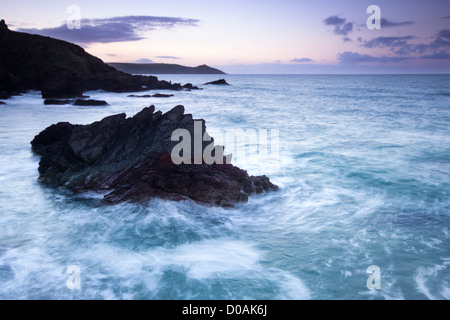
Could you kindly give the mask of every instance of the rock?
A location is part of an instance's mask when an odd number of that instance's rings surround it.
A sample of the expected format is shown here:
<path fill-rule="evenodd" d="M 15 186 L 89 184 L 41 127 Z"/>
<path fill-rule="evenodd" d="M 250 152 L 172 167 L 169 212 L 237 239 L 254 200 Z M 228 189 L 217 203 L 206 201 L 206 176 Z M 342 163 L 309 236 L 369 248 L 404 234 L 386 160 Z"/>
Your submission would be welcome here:
<path fill-rule="evenodd" d="M 114 115 L 88 125 L 75 125 L 65 122 L 52 125 L 37 135 L 31 143 L 33 151 L 42 156 L 39 165 L 40 180 L 44 183 L 56 186 L 64 186 L 75 192 L 95 191 L 110 192 L 103 198 L 103 202 L 113 204 L 129 201 L 145 201 L 155 197 L 177 201 L 185 199 L 190 199 L 203 204 L 225 207 L 231 207 L 240 202 L 246 202 L 251 194 L 278 189 L 266 176 L 255 177 L 250 176 L 243 170 L 230 164 L 188 164 L 174 165 L 171 156 L 171 149 L 180 142 L 170 140 L 175 129 L 186 129 L 193 137 L 195 121 L 190 114 L 184 114 L 184 106 L 178 106 L 164 114 L 155 111 L 155 107 L 151 106 L 143 110 L 131 118 L 126 118 L 125 114 Z M 201 125 L 202 134 L 206 133 L 205 120 L 198 120 Z M 201 151 L 212 142 L 203 142 Z M 195 148 L 193 140 L 191 147 Z"/>
<path fill-rule="evenodd" d="M 175 95 L 171 94 L 155 94 L 151 97 L 158 98 L 167 98 L 172 97 Z"/>
<path fill-rule="evenodd" d="M 190 83 L 187 84 L 186 83 L 183 87 L 183 89 L 188 91 L 195 90 L 202 90 L 196 86 L 194 86 Z"/>
<path fill-rule="evenodd" d="M 134 94 L 126 96 L 128 97 L 143 98 L 150 98 L 153 96 L 151 95 L 135 95 Z"/>
<path fill-rule="evenodd" d="M 67 105 L 69 104 L 79 106 L 101 106 L 107 105 L 109 104 L 105 101 L 101 100 L 91 100 L 93 99 L 88 100 L 78 99 L 74 100 L 66 99 L 47 99 L 43 101 L 45 105 Z"/>
<path fill-rule="evenodd" d="M 153 98 L 151 97 L 158 98 L 167 98 L 175 96 L 172 94 L 162 94 L 156 93 L 158 94 L 150 95 L 137 95 L 131 94 L 133 95 L 128 95 L 128 97 L 145 98 Z"/>
<path fill-rule="evenodd" d="M 104 106 L 109 104 L 105 101 L 101 100 L 95 100 L 91 99 L 87 100 L 77 99 L 73 104 L 73 105 L 80 106 Z"/>
<path fill-rule="evenodd" d="M 0 99 L 6 99 L 10 98 L 11 94 L 5 91 L 1 91 L 0 94 Z"/>
<path fill-rule="evenodd" d="M 225 79 L 221 79 L 219 80 L 218 80 L 206 83 L 203 85 L 229 85 L 226 81 Z"/>
<path fill-rule="evenodd" d="M 0 22 L 0 30 L 9 30 L 7 25 L 6 24 L 5 20 L 2 19 Z"/>
<path fill-rule="evenodd" d="M 159 81 L 157 77 L 133 75 L 119 71 L 105 63 L 101 60 L 89 54 L 81 47 L 64 41 L 42 36 L 12 31 L 8 29 L 4 20 L 0 25 L 0 93 L 7 98 L 12 95 L 30 90 L 37 90 L 42 92 L 43 99 L 62 99 L 81 98 L 84 92 L 92 90 L 103 90 L 111 92 L 140 92 L 150 90 L 174 90 L 176 91 L 197 89 L 193 85 L 185 86 L 164 81 Z"/>
<path fill-rule="evenodd" d="M 45 101 L 44 99 L 44 104 L 47 105 L 65 105 L 70 104 L 74 101 L 70 100 L 66 100 L 52 99 L 46 99 Z"/>
<path fill-rule="evenodd" d="M 6 105 L 6 103 L 2 101 L 0 101 L 0 105 Z"/>

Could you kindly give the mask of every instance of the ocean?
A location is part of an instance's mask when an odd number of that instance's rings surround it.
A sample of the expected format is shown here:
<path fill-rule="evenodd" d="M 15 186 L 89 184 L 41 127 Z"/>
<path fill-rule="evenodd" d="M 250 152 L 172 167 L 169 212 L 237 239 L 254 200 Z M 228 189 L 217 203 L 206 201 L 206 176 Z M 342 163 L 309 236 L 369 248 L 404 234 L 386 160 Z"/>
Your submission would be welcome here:
<path fill-rule="evenodd" d="M 0 299 L 301 299 L 450 299 L 450 75 L 160 75 L 160 79 L 197 85 L 224 77 L 231 86 L 205 86 L 202 91 L 176 92 L 172 98 L 129 98 L 126 93 L 87 92 L 94 99 L 106 100 L 110 105 L 101 107 L 45 106 L 38 91 L 11 98 L 0 110 Z M 278 148 L 262 162 L 250 151 L 247 158 L 237 158 L 234 163 L 254 175 L 266 175 L 281 188 L 277 191 L 250 196 L 249 202 L 230 209 L 203 206 L 190 201 L 174 202 L 157 199 L 137 204 L 103 205 L 99 202 L 102 196 L 94 193 L 75 195 L 66 190 L 49 188 L 38 183 L 38 157 L 31 152 L 30 140 L 47 126 L 62 121 L 78 124 L 88 124 L 110 115 L 124 112 L 130 117 L 151 104 L 164 113 L 180 104 L 197 119 L 206 119 L 207 131 L 252 130 L 259 132 L 277 132 Z M 246 147 L 245 139 L 241 139 L 237 146 Z"/>

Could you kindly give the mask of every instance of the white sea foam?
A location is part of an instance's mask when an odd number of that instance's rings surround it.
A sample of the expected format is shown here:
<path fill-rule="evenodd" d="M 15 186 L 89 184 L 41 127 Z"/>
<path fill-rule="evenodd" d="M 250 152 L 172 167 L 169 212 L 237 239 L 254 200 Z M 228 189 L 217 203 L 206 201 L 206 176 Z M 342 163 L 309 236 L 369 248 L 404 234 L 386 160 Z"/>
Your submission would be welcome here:
<path fill-rule="evenodd" d="M 190 298 L 335 299 L 449 299 L 448 257 L 449 219 L 448 181 L 449 119 L 448 97 L 436 95 L 432 100 L 424 100 L 431 86 L 435 91 L 448 82 L 448 76 L 402 77 L 402 81 L 388 76 L 373 77 L 363 76 L 248 76 L 226 75 L 230 87 L 211 87 L 203 91 L 178 92 L 170 99 L 131 99 L 124 93 L 87 92 L 94 99 L 106 100 L 110 105 L 103 107 L 45 106 L 38 91 L 11 98 L 0 109 L 0 268 L 0 298 L 99 299 L 186 299 Z M 37 182 L 39 157 L 31 153 L 30 141 L 47 126 L 62 121 L 78 124 L 86 124 L 123 111 L 130 117 L 151 104 L 164 113 L 180 103 L 197 119 L 205 118 L 207 127 L 222 130 L 251 129 L 278 129 L 280 133 L 280 161 L 261 163 L 252 158 L 239 164 L 252 175 L 267 174 L 280 191 L 251 196 L 248 203 L 237 205 L 234 209 L 206 208 L 191 201 L 174 202 L 153 199 L 146 204 L 99 205 L 101 194 L 74 195 L 62 189 L 47 188 Z M 378 291 L 366 289 L 367 267 L 374 264 L 381 267 L 382 289 Z M 68 265 L 80 265 L 82 291 L 72 291 L 66 287 Z M 215 79 L 201 75 L 170 76 L 162 77 L 175 82 L 199 84 Z M 378 93 L 367 96 L 375 84 Z"/>

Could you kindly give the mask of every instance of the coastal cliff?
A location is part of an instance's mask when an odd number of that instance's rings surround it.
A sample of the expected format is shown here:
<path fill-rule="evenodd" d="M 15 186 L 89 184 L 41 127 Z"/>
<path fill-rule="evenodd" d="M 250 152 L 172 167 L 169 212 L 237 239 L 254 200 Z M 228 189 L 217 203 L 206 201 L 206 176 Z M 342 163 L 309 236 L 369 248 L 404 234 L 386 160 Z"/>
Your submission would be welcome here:
<path fill-rule="evenodd" d="M 93 56 L 77 45 L 64 41 L 38 35 L 17 32 L 9 30 L 4 20 L 0 20 L 0 99 L 6 99 L 10 96 L 31 90 L 41 91 L 44 99 L 74 98 L 83 96 L 83 92 L 91 90 L 103 90 L 113 92 L 136 92 L 150 90 L 184 90 L 199 89 L 190 84 L 182 85 L 159 80 L 153 76 L 138 76 L 119 71 Z"/>

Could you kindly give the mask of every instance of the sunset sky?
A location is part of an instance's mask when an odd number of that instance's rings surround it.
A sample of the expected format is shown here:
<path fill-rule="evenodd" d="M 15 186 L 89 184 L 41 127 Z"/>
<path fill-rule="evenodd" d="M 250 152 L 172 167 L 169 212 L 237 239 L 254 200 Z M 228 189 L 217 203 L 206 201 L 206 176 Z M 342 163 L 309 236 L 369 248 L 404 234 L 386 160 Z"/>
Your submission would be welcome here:
<path fill-rule="evenodd" d="M 450 0 L 339 0 L 304 1 L 292 0 L 269 1 L 265 0 L 229 0 L 225 1 L 207 0 L 167 0 L 163 1 L 143 0 L 119 1 L 29 1 L 2 1 L 0 5 L 0 17 L 14 30 L 51 36 L 79 44 L 87 51 L 107 62 L 142 62 L 175 63 L 190 66 L 205 64 L 219 68 L 229 73 L 444 73 L 450 73 Z M 381 30 L 368 30 L 366 23 L 370 15 L 366 12 L 369 5 L 378 5 L 381 9 Z M 69 29 L 66 24 L 70 15 L 67 10 L 70 5 L 79 6 L 81 15 L 81 29 Z"/>

